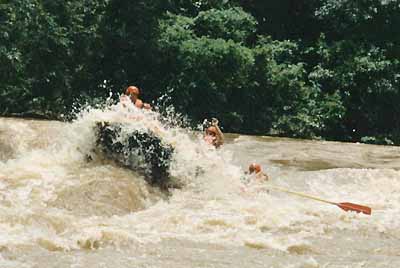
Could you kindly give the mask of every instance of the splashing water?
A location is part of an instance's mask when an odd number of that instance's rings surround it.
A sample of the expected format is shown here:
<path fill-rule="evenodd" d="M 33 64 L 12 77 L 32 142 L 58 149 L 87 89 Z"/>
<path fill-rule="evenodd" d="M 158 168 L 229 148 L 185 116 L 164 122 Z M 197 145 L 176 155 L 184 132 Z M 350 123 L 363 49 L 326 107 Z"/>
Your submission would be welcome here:
<path fill-rule="evenodd" d="M 60 266 L 81 265 L 78 259 L 90 263 L 90 256 L 94 256 L 95 263 L 104 262 L 107 267 L 114 263 L 99 256 L 105 254 L 109 259 L 122 258 L 114 267 L 131 267 L 126 263 L 146 264 L 151 267 L 160 267 L 155 256 L 162 255 L 176 267 L 196 266 L 196 253 L 186 250 L 192 247 L 211 259 L 215 267 L 231 266 L 241 259 L 252 260 L 255 267 L 276 266 L 284 262 L 283 267 L 313 267 L 337 265 L 385 264 L 387 260 L 390 268 L 399 261 L 393 253 L 400 248 L 394 244 L 399 235 L 399 173 L 396 169 L 400 152 L 397 148 L 350 144 L 292 140 L 228 135 L 227 144 L 218 151 L 203 141 L 200 133 L 180 126 L 171 114 L 168 118 L 161 118 L 158 112 L 137 109 L 130 103 L 113 105 L 108 103 L 103 108 L 85 108 L 72 123 L 0 118 L 0 261 L 11 267 L 20 267 L 26 261 L 32 265 L 37 257 L 43 262 L 52 257 L 63 256 Z M 96 134 L 95 127 L 97 122 L 113 122 L 123 124 L 122 138 L 135 130 L 153 131 L 166 143 L 175 147 L 169 171 L 172 177 L 182 185 L 182 189 L 173 189 L 170 194 L 148 185 L 141 174 L 134 170 L 122 167 L 105 155 L 96 153 Z M 243 184 L 243 167 L 254 161 L 260 162 L 273 180 L 268 183 L 335 201 L 346 201 L 365 204 L 373 208 L 373 216 L 344 212 L 336 207 L 271 191 L 266 186 L 253 182 Z M 227 256 L 239 248 L 243 249 L 224 264 L 217 261 L 225 258 L 214 251 L 217 246 Z M 331 256 L 346 255 L 350 251 L 354 253 L 341 261 Z M 175 251 L 182 251 L 183 257 L 171 260 Z M 87 155 L 92 155 L 92 161 L 87 161 Z M 267 257 L 260 257 L 258 252 L 262 252 Z M 119 256 L 114 249 L 124 253 Z M 207 262 L 201 258 L 205 267 Z"/>

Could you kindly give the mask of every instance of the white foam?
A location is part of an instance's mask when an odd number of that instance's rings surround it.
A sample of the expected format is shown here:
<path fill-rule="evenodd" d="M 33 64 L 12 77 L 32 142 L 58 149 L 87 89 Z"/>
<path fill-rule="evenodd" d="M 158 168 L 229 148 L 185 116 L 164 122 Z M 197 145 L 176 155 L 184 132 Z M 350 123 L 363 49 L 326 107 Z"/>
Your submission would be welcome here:
<path fill-rule="evenodd" d="M 165 238 L 179 238 L 194 241 L 289 251 L 294 248 L 307 249 L 314 237 L 328 237 L 339 229 L 362 233 L 377 232 L 399 235 L 400 223 L 398 219 L 400 204 L 399 170 L 387 169 L 334 168 L 329 170 L 305 171 L 293 169 L 289 172 L 282 166 L 271 161 L 275 158 L 292 157 L 289 153 L 285 156 L 284 151 L 291 149 L 289 144 L 274 151 L 257 154 L 247 150 L 243 143 L 256 145 L 261 152 L 265 143 L 250 137 L 239 137 L 235 143 L 217 150 L 204 143 L 200 133 L 172 124 L 168 126 L 160 122 L 158 113 L 135 109 L 130 103 L 125 108 L 120 105 L 109 105 L 103 108 L 91 108 L 84 110 L 74 122 L 58 126 L 58 135 L 48 147 L 31 150 L 27 147 L 20 149 L 18 158 L 0 163 L 1 215 L 3 221 L 0 236 L 0 246 L 30 244 L 66 250 L 78 248 L 105 246 L 120 246 L 127 243 L 147 244 Z M 56 199 L 60 190 L 75 187 L 78 191 L 91 181 L 103 180 L 108 170 L 137 178 L 137 174 L 99 162 L 90 167 L 84 164 L 85 155 L 95 147 L 94 125 L 100 121 L 124 123 L 124 131 L 128 133 L 133 130 L 150 128 L 160 135 L 164 141 L 174 146 L 175 151 L 171 168 L 171 175 L 185 184 L 183 190 L 175 190 L 167 201 L 161 201 L 143 211 L 110 217 L 109 215 L 82 216 L 72 210 L 60 208 L 47 209 L 48 205 Z M 239 162 L 246 166 L 250 155 L 268 164 L 273 183 L 284 187 L 303 192 L 336 202 L 345 201 L 364 204 L 373 207 L 373 216 L 344 212 L 338 207 L 289 195 L 242 183 L 243 171 Z M 34 220 L 39 214 L 55 221 L 54 225 Z M 304 150 L 296 156 L 308 157 L 303 147 L 293 141 L 293 147 Z M 308 267 L 317 267 L 316 262 L 310 259 Z M 36 135 L 33 130 L 20 135 Z M 234 155 L 239 147 L 243 156 Z M 353 161 L 360 161 L 356 155 L 351 155 Z M 56 226 L 63 226 L 61 231 L 55 231 Z M 145 198 L 151 198 L 151 193 L 146 192 Z M 98 189 L 106 194 L 108 189 Z M 329 142 L 321 146 L 329 146 Z"/>

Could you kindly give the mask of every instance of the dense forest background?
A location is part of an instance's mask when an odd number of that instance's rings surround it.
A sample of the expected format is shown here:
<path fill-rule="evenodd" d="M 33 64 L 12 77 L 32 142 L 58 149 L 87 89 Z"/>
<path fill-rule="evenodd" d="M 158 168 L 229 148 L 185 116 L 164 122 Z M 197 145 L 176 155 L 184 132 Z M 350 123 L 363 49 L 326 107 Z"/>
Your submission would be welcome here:
<path fill-rule="evenodd" d="M 111 92 L 122 93 L 127 85 L 133 84 L 142 88 L 144 101 L 154 101 L 167 93 L 169 102 L 180 112 L 187 115 L 196 124 L 205 118 L 218 117 L 225 131 L 255 134 L 260 134 L 388 144 L 400 144 L 400 3 L 396 0 L 195 0 L 0 0 L 0 114 L 59 118 L 78 105 L 103 101 Z"/>

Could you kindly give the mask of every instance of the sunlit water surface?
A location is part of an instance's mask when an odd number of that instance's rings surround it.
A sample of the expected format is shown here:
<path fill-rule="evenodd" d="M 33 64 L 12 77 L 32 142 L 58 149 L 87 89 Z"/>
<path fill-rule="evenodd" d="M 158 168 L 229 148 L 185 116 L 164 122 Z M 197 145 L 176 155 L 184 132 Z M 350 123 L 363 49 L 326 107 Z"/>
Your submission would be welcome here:
<path fill-rule="evenodd" d="M 0 118 L 0 267 L 184 267 L 400 267 L 400 149 L 396 147 L 235 135 L 227 135 L 226 143 L 221 150 L 212 149 L 203 142 L 199 133 L 174 126 L 166 126 L 159 122 L 157 113 L 124 108 L 117 105 L 102 109 L 91 109 L 84 112 L 73 123 L 5 118 Z M 181 189 L 173 189 L 169 194 L 147 184 L 139 173 L 121 166 L 97 151 L 94 127 L 97 121 L 124 122 L 126 134 L 133 129 L 155 129 L 165 142 L 172 144 L 175 149 L 171 171 L 174 180 L 183 185 Z M 271 190 L 249 178 L 244 179 L 244 172 L 250 162 L 259 162 L 271 179 L 268 184 L 277 186 L 336 202 L 351 202 L 372 207 L 372 216 L 344 211 L 335 206 Z M 93 161 L 86 161 L 89 153 Z"/>

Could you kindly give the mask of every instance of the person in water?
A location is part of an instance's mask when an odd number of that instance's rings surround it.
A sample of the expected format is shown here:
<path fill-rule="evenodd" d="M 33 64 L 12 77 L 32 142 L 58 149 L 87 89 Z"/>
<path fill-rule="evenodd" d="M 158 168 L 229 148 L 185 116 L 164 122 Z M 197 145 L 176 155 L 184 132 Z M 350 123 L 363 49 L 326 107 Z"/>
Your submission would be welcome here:
<path fill-rule="evenodd" d="M 204 139 L 206 142 L 207 143 L 214 146 L 215 148 L 219 148 L 224 142 L 224 137 L 222 132 L 219 127 L 219 121 L 215 118 L 213 118 L 211 122 L 211 125 L 206 128 L 205 131 L 204 135 Z"/>
<path fill-rule="evenodd" d="M 147 103 L 144 103 L 140 98 L 139 100 L 140 91 L 138 87 L 134 86 L 129 86 L 126 90 L 124 95 L 121 96 L 120 100 L 123 106 L 125 107 L 124 101 L 125 102 L 129 99 L 137 108 L 142 109 L 151 110 L 151 105 Z"/>
<path fill-rule="evenodd" d="M 256 163 L 253 163 L 249 165 L 248 172 L 251 176 L 251 174 L 255 174 L 255 178 L 259 181 L 268 181 L 269 179 L 268 175 L 263 172 L 260 165 Z"/>

